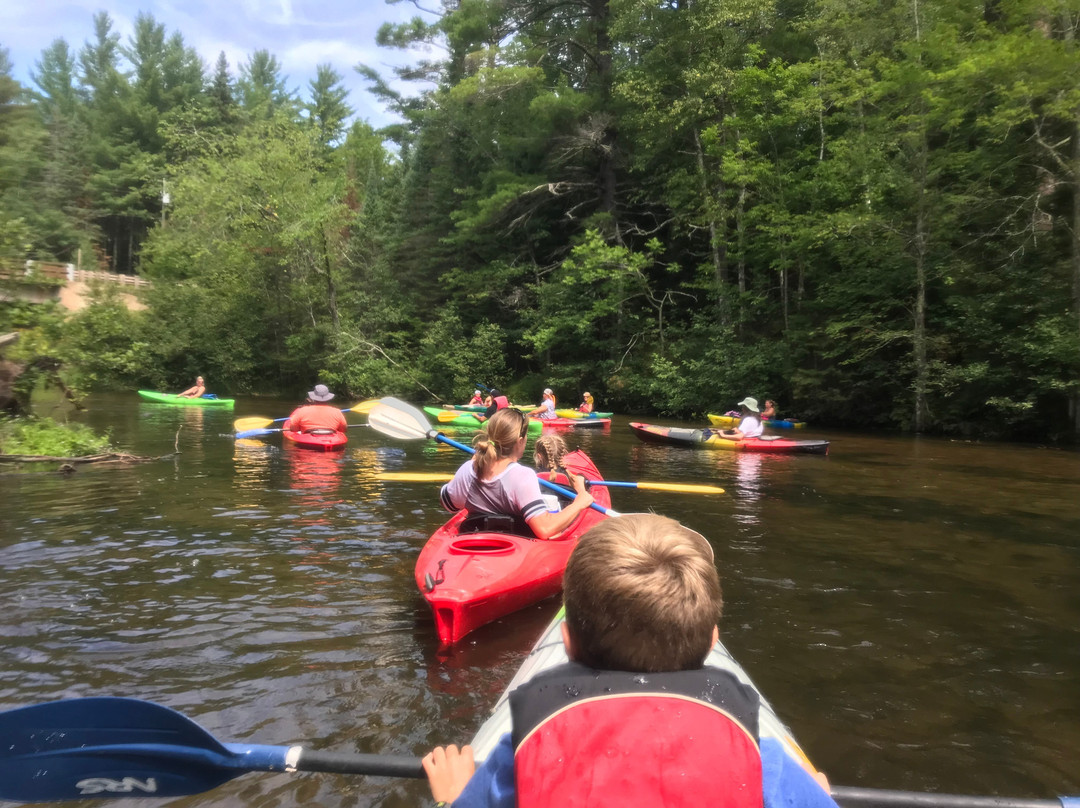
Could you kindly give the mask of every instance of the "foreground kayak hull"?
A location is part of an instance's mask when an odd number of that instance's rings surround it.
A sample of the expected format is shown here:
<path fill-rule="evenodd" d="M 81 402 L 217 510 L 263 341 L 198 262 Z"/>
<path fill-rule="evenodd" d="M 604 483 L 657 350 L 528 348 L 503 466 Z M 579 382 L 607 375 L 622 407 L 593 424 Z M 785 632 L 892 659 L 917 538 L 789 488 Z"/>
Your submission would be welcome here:
<path fill-rule="evenodd" d="M 562 575 L 569 556 L 580 536 L 606 516 L 589 508 L 557 539 L 543 540 L 499 532 L 458 533 L 467 513 L 459 512 L 431 536 L 418 557 L 414 573 L 418 589 L 431 608 L 440 642 L 451 646 L 480 626 L 559 593 L 562 588 Z M 592 480 L 602 479 L 592 461 L 583 452 L 574 451 L 564 457 L 565 467 Z M 605 488 L 595 487 L 590 491 L 598 505 L 610 508 L 610 495 Z"/>
<path fill-rule="evenodd" d="M 763 425 L 772 428 L 806 428 L 806 421 L 792 419 L 768 419 L 763 422 Z M 707 416 L 712 425 L 727 428 L 732 428 L 736 427 L 741 419 L 741 416 L 733 416 L 709 414 Z"/>
<path fill-rule="evenodd" d="M 476 414 L 471 412 L 461 412 L 433 407 L 423 407 L 424 411 L 429 417 L 434 425 L 441 427 L 449 427 L 478 430 L 483 428 L 483 422 L 478 419 Z M 542 430 L 542 425 L 530 421 L 529 428 L 529 434 L 539 434 Z M 445 420 L 448 413 L 459 413 L 450 420 Z"/>
<path fill-rule="evenodd" d="M 611 422 L 611 418 L 564 418 L 558 417 L 551 419 L 544 419 L 534 416 L 530 420 L 541 424 L 546 429 L 575 428 L 603 428 L 610 427 Z"/>
<path fill-rule="evenodd" d="M 182 397 L 175 394 L 151 391 L 139 390 L 138 395 L 145 399 L 159 403 L 186 406 L 197 406 L 210 407 L 233 408 L 235 399 L 207 398 L 192 398 Z"/>
<path fill-rule="evenodd" d="M 299 448 L 318 451 L 328 451 L 343 450 L 348 441 L 346 433 L 336 432 L 329 434 L 316 434 L 288 431 L 282 431 L 283 439 L 289 444 Z"/>
<path fill-rule="evenodd" d="M 502 736 L 511 730 L 509 694 L 519 686 L 541 673 L 568 661 L 560 632 L 564 617 L 561 611 L 540 637 L 503 693 L 491 714 L 472 739 L 471 745 L 478 763 L 489 756 Z M 795 762 L 809 761 L 786 726 L 782 723 L 771 706 L 722 643 L 717 642 L 706 659 L 705 666 L 730 672 L 742 682 L 758 691 L 760 697 L 759 720 L 759 736 L 776 738 L 782 745 L 785 751 Z"/>
<path fill-rule="evenodd" d="M 660 426 L 635 422 L 630 424 L 631 429 L 639 439 L 645 442 L 668 445 L 714 449 L 727 451 L 765 453 L 795 453 L 828 454 L 829 441 L 813 440 L 799 440 L 780 438 L 771 440 L 765 439 L 733 440 L 722 438 L 708 430 Z"/>
<path fill-rule="evenodd" d="M 604 412 L 596 411 L 586 414 L 577 410 L 569 409 L 555 409 L 556 415 L 561 418 L 580 419 L 601 419 L 605 418 L 609 419 L 613 416 L 613 412 Z"/>

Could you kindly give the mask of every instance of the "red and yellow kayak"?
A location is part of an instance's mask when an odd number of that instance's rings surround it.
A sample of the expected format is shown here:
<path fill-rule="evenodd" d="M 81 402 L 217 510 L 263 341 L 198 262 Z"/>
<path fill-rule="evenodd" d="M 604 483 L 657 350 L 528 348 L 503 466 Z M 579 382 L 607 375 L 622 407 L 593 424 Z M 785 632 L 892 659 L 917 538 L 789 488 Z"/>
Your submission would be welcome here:
<path fill-rule="evenodd" d="M 606 517 L 590 507 L 571 526 L 556 538 L 545 540 L 498 531 L 460 533 L 459 529 L 469 514 L 463 511 L 456 514 L 433 534 L 421 551 L 415 567 L 415 581 L 422 595 L 431 607 L 440 641 L 447 645 L 455 643 L 478 627 L 560 592 L 564 568 L 578 538 L 592 526 Z M 573 451 L 563 458 L 564 467 L 591 480 L 602 479 L 591 459 L 581 451 Z M 605 487 L 595 486 L 590 490 L 596 504 L 610 508 L 610 495 Z M 566 478 L 558 474 L 553 481 L 566 486 Z"/>
<path fill-rule="evenodd" d="M 744 440 L 731 440 L 720 437 L 714 429 L 695 429 L 661 426 L 635 422 L 629 425 L 639 439 L 645 442 L 732 451 L 770 453 L 803 453 L 828 454 L 829 441 L 821 440 L 799 440 L 768 436 Z"/>
<path fill-rule="evenodd" d="M 591 417 L 585 418 L 570 418 L 558 417 L 550 419 L 542 419 L 537 416 L 531 416 L 531 421 L 541 423 L 544 429 L 575 428 L 583 428 L 587 427 L 602 428 L 610 427 L 611 422 L 610 418 Z"/>
<path fill-rule="evenodd" d="M 321 451 L 343 450 L 347 442 L 347 435 L 341 432 L 315 433 L 288 431 L 282 431 L 283 439 L 296 447 Z"/>

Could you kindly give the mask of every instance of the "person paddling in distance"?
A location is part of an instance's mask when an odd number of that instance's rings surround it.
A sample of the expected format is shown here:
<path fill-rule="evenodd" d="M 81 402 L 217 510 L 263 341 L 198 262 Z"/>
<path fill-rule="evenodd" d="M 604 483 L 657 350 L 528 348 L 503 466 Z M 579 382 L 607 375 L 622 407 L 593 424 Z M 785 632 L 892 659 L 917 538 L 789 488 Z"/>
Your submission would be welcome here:
<path fill-rule="evenodd" d="M 548 420 L 555 419 L 557 416 L 555 411 L 556 407 L 554 394 L 552 388 L 545 388 L 543 392 L 543 398 L 540 406 L 530 411 L 527 415 L 531 416 L 536 415 L 542 420 Z"/>
<path fill-rule="evenodd" d="M 198 376 L 193 386 L 178 394 L 178 397 L 195 398 L 200 398 L 205 394 L 206 390 L 204 380 L 202 376 Z"/>
<path fill-rule="evenodd" d="M 738 427 L 728 430 L 719 430 L 714 433 L 722 438 L 732 440 L 758 439 L 763 433 L 763 427 L 760 419 L 758 402 L 755 398 L 747 397 L 739 403 L 741 417 Z"/>
<path fill-rule="evenodd" d="M 468 401 L 468 406 L 473 406 L 480 405 L 484 404 L 484 398 L 480 390 L 476 389 L 473 394 L 472 398 Z"/>
<path fill-rule="evenodd" d="M 308 391 L 306 403 L 293 411 L 282 427 L 284 431 L 301 432 L 316 434 L 327 434 L 333 432 L 346 432 L 348 425 L 346 419 L 340 410 L 330 405 L 335 395 L 323 384 L 317 384 L 312 391 Z"/>
<path fill-rule="evenodd" d="M 630 514 L 601 522 L 580 538 L 565 567 L 563 640 L 569 662 L 537 675 L 510 694 L 512 727 L 478 770 L 470 747 L 438 747 L 422 759 L 434 800 L 460 808 L 480 806 L 652 805 L 679 808 L 701 805 L 702 795 L 731 808 L 835 808 L 825 777 L 793 761 L 777 738 L 758 736 L 759 694 L 730 672 L 704 664 L 719 635 L 722 594 L 712 549 L 705 538 L 669 518 L 652 514 Z"/>
<path fill-rule="evenodd" d="M 509 407 L 509 399 L 497 388 L 491 388 L 489 394 L 484 401 L 487 405 L 487 409 L 481 414 L 477 416 L 478 420 L 484 422 L 493 417 L 496 412 Z"/>
<path fill-rule="evenodd" d="M 540 539 L 549 539 L 569 527 L 581 513 L 592 505 L 593 497 L 586 491 L 584 477 L 568 475 L 576 495 L 573 501 L 557 512 L 549 512 L 535 472 L 519 463 L 525 451 L 529 421 L 526 415 L 515 409 L 506 408 L 498 411 L 473 439 L 475 454 L 458 469 L 453 479 L 442 487 L 439 500 L 448 511 L 468 510 L 471 516 L 483 514 L 507 514 L 522 522 Z"/>
<path fill-rule="evenodd" d="M 765 406 L 760 415 L 760 419 L 764 423 L 765 421 L 778 419 L 776 404 L 773 400 L 765 399 Z"/>
<path fill-rule="evenodd" d="M 583 401 L 577 410 L 584 414 L 591 414 L 594 410 L 594 400 L 592 394 L 589 392 L 583 392 Z"/>

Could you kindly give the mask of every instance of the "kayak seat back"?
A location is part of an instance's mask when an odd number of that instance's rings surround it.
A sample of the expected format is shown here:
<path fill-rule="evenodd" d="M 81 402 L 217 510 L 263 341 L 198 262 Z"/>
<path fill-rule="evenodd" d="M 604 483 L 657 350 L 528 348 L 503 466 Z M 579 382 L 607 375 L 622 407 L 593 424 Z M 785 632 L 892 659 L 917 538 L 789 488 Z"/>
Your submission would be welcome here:
<path fill-rule="evenodd" d="M 328 428 L 312 428 L 314 429 L 305 430 L 305 434 L 320 435 L 329 435 L 336 434 L 336 430 Z"/>
<path fill-rule="evenodd" d="M 507 514 L 479 512 L 468 516 L 462 521 L 458 529 L 458 534 L 483 533 L 505 533 L 535 539 L 536 535 L 532 531 L 523 517 Z"/>

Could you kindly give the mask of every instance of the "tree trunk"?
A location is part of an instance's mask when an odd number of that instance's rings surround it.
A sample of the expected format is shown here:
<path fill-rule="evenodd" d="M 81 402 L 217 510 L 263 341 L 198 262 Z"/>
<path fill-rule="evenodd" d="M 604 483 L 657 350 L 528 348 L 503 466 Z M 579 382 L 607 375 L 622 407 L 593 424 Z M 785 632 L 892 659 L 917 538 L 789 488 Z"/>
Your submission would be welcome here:
<path fill-rule="evenodd" d="M 700 188 L 708 216 L 708 226 L 710 245 L 710 255 L 713 266 L 715 283 L 717 288 L 718 306 L 721 323 L 726 328 L 731 324 L 730 305 L 727 296 L 728 269 L 726 247 L 726 235 L 723 222 L 717 220 L 713 212 L 712 196 L 709 189 L 702 145 L 699 130 L 695 127 L 693 133 Z"/>
<path fill-rule="evenodd" d="M 1078 336 L 1080 336 L 1080 110 L 1076 111 L 1074 121 L 1071 182 L 1072 186 L 1072 231 L 1071 248 L 1073 316 L 1076 322 Z M 1074 433 L 1080 434 L 1080 382 L 1074 388 L 1070 396 L 1069 405 L 1073 423 Z"/>

